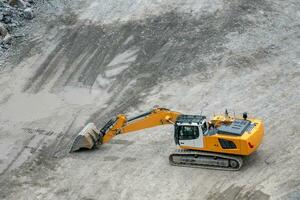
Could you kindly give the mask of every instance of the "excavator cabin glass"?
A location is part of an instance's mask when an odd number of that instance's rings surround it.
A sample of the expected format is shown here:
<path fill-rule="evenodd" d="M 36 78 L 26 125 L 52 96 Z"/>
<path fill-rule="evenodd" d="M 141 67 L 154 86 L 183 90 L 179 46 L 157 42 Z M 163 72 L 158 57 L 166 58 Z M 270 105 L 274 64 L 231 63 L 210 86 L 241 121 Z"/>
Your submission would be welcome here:
<path fill-rule="evenodd" d="M 177 130 L 179 133 L 179 140 L 190 140 L 195 139 L 199 137 L 199 130 L 197 126 L 178 126 L 178 130 Z"/>

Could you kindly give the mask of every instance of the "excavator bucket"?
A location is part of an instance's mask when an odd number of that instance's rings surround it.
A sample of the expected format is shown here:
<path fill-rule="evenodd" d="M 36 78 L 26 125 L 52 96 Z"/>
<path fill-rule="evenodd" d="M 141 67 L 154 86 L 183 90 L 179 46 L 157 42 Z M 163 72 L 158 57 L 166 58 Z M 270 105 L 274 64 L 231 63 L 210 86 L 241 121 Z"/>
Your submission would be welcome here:
<path fill-rule="evenodd" d="M 102 143 L 102 135 L 101 135 L 99 130 L 96 127 L 94 123 L 90 123 L 86 125 L 76 137 L 71 147 L 70 152 L 73 152 L 82 149 L 91 149 L 97 145 L 97 144 Z"/>

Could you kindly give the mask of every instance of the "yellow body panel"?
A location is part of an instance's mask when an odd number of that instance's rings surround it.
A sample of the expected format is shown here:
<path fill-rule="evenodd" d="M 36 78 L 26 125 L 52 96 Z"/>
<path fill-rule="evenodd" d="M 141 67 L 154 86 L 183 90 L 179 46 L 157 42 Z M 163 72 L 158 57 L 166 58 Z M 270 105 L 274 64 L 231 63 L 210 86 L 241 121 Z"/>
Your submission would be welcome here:
<path fill-rule="evenodd" d="M 227 154 L 244 155 L 249 155 L 255 151 L 256 151 L 262 141 L 264 133 L 264 126 L 262 121 L 257 119 L 246 119 L 256 124 L 254 128 L 249 132 L 245 132 L 243 135 L 239 136 L 223 134 L 217 134 L 209 136 L 210 135 L 204 135 L 203 137 L 204 147 L 202 148 L 198 148 L 186 146 L 180 146 L 181 148 L 188 149 L 199 150 L 213 152 L 223 153 Z M 226 118 L 223 116 L 217 116 L 210 122 L 219 126 L 223 123 L 230 123 L 235 119 L 233 118 Z M 220 144 L 218 139 L 225 139 L 231 141 L 236 145 L 236 149 L 223 149 Z"/>

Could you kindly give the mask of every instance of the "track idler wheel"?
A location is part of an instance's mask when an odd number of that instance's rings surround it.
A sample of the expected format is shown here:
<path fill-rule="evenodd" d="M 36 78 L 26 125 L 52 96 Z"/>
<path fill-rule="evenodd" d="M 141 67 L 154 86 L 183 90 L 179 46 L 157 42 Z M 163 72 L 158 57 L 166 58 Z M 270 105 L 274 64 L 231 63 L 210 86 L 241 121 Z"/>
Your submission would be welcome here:
<path fill-rule="evenodd" d="M 239 163 L 235 160 L 231 160 L 229 161 L 230 167 L 234 168 L 234 169 L 239 167 Z"/>

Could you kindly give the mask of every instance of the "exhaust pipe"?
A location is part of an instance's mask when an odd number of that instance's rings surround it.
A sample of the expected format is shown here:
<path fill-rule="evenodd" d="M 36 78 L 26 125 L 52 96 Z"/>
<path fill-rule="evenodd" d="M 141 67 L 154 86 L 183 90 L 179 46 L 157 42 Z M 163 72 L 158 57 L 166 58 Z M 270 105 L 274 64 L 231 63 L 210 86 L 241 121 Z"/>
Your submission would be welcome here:
<path fill-rule="evenodd" d="M 91 149 L 95 147 L 96 145 L 101 144 L 102 144 L 102 140 L 103 136 L 102 135 L 95 125 L 94 123 L 90 123 L 86 125 L 76 137 L 71 147 L 70 152 L 79 151 L 77 150 L 84 149 Z"/>

